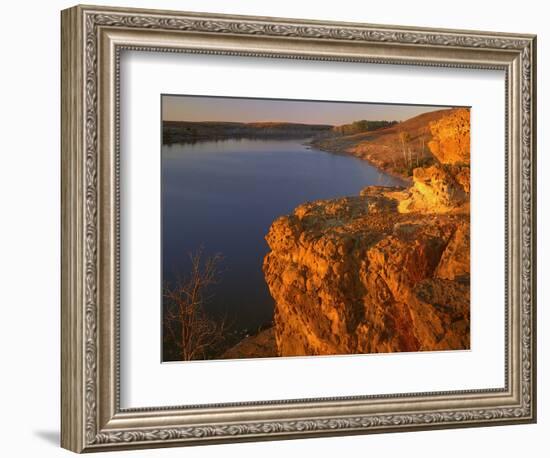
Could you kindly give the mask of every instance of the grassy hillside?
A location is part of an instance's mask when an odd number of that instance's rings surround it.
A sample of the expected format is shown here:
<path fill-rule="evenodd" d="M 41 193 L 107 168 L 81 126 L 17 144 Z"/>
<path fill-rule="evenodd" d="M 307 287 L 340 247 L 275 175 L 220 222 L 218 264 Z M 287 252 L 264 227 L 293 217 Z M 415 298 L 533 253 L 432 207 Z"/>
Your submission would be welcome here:
<path fill-rule="evenodd" d="M 410 177 L 414 168 L 428 165 L 435 160 L 428 147 L 428 142 L 433 138 L 429 126 L 431 122 L 436 121 L 456 110 L 457 109 L 445 109 L 419 115 L 386 128 L 350 135 L 316 139 L 311 144 L 317 148 L 330 152 L 350 154 L 370 162 L 388 172 L 403 177 Z"/>

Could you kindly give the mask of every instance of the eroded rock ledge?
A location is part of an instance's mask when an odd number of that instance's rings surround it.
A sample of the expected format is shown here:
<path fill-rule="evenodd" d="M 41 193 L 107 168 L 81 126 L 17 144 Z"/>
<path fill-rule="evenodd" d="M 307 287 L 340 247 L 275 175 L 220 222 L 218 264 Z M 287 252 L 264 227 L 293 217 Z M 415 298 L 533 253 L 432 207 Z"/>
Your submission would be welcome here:
<path fill-rule="evenodd" d="M 282 356 L 466 349 L 470 346 L 469 296 L 470 292 L 469 139 L 469 130 L 463 125 L 452 134 L 451 121 L 443 119 L 431 126 L 434 138 L 430 148 L 438 163 L 429 167 L 414 169 L 412 187 L 405 188 L 367 187 L 358 196 L 306 203 L 296 208 L 293 214 L 279 218 L 273 223 L 266 238 L 271 250 L 265 258 L 263 267 L 267 283 L 275 302 L 274 328 L 278 354 Z M 468 155 L 462 150 L 468 145 Z"/>

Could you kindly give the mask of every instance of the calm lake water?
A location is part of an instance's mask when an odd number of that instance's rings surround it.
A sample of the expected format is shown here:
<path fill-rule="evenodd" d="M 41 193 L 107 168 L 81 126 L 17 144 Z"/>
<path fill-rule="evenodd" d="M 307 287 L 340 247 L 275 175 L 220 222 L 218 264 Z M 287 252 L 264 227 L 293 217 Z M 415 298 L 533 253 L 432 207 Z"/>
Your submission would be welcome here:
<path fill-rule="evenodd" d="M 189 267 L 188 255 L 202 245 L 204 256 L 220 253 L 224 256 L 219 281 L 211 290 L 211 299 L 206 308 L 211 314 L 228 316 L 236 328 L 253 332 L 260 326 L 272 321 L 273 301 L 264 280 L 261 263 L 269 248 L 264 238 L 272 222 L 279 216 L 291 213 L 295 207 L 307 201 L 355 195 L 367 185 L 398 185 L 400 181 L 379 171 L 364 161 L 349 156 L 327 153 L 304 145 L 305 140 L 258 140 L 240 139 L 179 145 L 163 145 L 162 150 L 162 191 L 163 281 L 172 281 L 177 272 L 184 274 Z"/>

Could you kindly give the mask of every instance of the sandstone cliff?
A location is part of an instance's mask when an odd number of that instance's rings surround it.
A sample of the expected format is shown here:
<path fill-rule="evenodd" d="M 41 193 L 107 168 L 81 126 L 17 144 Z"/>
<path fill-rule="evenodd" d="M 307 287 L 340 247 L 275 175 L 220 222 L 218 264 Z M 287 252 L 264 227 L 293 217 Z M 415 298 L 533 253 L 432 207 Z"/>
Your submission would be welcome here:
<path fill-rule="evenodd" d="M 432 133 L 428 146 L 435 159 L 432 166 L 413 169 L 412 186 L 405 188 L 367 187 L 359 196 L 306 203 L 296 208 L 293 214 L 279 218 L 272 225 L 266 237 L 270 250 L 264 261 L 265 278 L 275 302 L 275 337 L 278 354 L 282 356 L 434 350 L 468 349 L 470 344 L 469 281 L 470 265 L 469 158 L 469 110 L 452 110 L 444 116 L 428 120 L 425 127 Z"/>
<path fill-rule="evenodd" d="M 455 164 L 459 163 L 470 164 L 470 109 L 461 108 L 452 111 L 442 118 L 436 121 L 431 122 L 429 126 L 432 135 L 432 139 L 428 145 L 433 155 L 443 164 Z"/>

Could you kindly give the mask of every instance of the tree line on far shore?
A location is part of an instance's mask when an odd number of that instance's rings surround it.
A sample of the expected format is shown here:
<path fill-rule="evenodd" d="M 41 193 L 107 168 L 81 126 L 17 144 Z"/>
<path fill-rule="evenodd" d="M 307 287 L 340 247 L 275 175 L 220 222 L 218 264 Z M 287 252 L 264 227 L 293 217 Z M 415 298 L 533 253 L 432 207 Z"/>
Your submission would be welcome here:
<path fill-rule="evenodd" d="M 389 127 L 396 125 L 399 121 L 387 121 L 383 120 L 375 121 L 363 120 L 359 120 L 351 123 L 333 127 L 333 131 L 339 134 L 344 135 L 351 135 L 364 132 L 376 130 Z"/>

